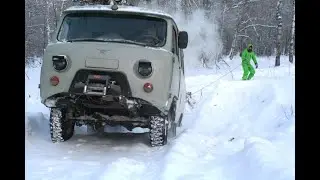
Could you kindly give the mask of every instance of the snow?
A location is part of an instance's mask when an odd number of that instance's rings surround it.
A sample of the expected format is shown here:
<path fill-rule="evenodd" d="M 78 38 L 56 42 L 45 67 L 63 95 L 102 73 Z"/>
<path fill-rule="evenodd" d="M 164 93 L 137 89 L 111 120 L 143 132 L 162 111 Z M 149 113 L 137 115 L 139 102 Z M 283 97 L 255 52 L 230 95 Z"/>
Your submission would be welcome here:
<path fill-rule="evenodd" d="M 119 8 L 116 11 L 123 12 L 143 13 L 154 15 L 158 15 L 167 17 L 172 19 L 172 16 L 162 11 L 153 9 L 152 10 L 142 7 L 132 6 L 118 5 Z M 65 10 L 66 12 L 71 11 L 115 11 L 113 10 L 111 9 L 112 5 L 85 5 L 83 6 L 73 6 Z"/>
<path fill-rule="evenodd" d="M 85 128 L 77 128 L 74 137 L 66 142 L 54 144 L 50 142 L 48 120 L 49 110 L 40 103 L 38 84 L 40 69 L 36 68 L 27 69 L 26 87 L 26 148 L 26 179 L 53 179 L 58 180 L 63 179 L 74 180 L 94 179 L 101 180 L 105 179 L 134 180 L 152 179 L 167 180 L 192 179 L 207 180 L 295 180 L 295 162 L 295 65 L 289 64 L 288 57 L 281 57 L 282 66 L 273 68 L 275 57 L 258 57 L 259 67 L 254 78 L 249 81 L 241 81 L 242 71 L 239 65 L 240 59 L 236 57 L 233 61 L 226 60 L 230 68 L 220 63 L 220 68 L 207 69 L 193 68 L 186 71 L 187 91 L 193 92 L 198 91 L 193 97 L 197 103 L 193 109 L 187 105 L 182 127 L 178 136 L 162 147 L 149 147 L 147 140 L 147 136 L 141 128 L 130 133 L 122 127 L 112 128 L 108 127 L 104 130 L 113 133 L 106 133 L 88 134 Z M 229 74 L 223 77 L 230 69 L 235 69 Z M 117 134 L 117 130 L 125 133 Z M 203 86 L 208 86 L 200 91 Z"/>

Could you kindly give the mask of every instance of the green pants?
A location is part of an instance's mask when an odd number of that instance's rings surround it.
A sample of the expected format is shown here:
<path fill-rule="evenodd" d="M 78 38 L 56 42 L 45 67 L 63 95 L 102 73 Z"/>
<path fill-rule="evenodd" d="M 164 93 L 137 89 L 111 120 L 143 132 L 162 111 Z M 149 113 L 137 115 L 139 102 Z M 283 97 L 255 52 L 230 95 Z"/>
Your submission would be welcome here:
<path fill-rule="evenodd" d="M 242 63 L 243 73 L 242 81 L 243 80 L 249 80 L 254 76 L 255 72 L 254 67 L 249 63 Z"/>

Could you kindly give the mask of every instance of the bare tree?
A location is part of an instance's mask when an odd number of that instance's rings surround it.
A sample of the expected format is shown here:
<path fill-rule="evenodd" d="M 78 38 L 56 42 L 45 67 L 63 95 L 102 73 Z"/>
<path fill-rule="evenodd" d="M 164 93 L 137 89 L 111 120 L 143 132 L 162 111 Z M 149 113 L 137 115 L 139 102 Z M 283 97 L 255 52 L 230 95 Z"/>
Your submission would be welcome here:
<path fill-rule="evenodd" d="M 234 29 L 232 33 L 232 41 L 230 41 L 230 48 L 228 56 L 231 60 L 237 52 L 241 51 L 246 44 L 250 42 L 256 44 L 255 48 L 258 52 L 259 55 L 263 53 L 267 47 L 264 45 L 271 40 L 265 36 L 271 33 L 270 29 L 278 27 L 272 24 L 274 23 L 269 21 L 269 15 L 271 11 L 266 9 L 272 9 L 269 2 L 256 0 L 238 0 L 240 1 L 235 1 L 231 4 L 224 4 L 228 1 L 223 1 L 224 6 L 223 8 L 222 15 L 223 23 L 220 24 L 224 26 L 220 29 L 220 33 L 225 32 L 223 29 L 227 29 L 228 33 L 229 29 Z M 228 46 L 228 42 L 224 42 L 225 46 Z M 264 10 L 259 8 L 264 7 Z M 224 41 L 226 40 L 224 37 Z M 226 26 L 223 25 L 226 24 Z"/>
<path fill-rule="evenodd" d="M 289 62 L 293 63 L 293 57 L 294 49 L 294 45 L 295 29 L 295 0 L 293 0 L 293 15 L 292 19 L 291 32 L 290 48 L 288 49 L 290 49 L 289 52 Z"/>
<path fill-rule="evenodd" d="M 242 22 L 240 22 L 242 18 L 241 18 L 240 14 L 241 16 L 240 8 L 237 8 L 236 23 L 234 34 L 232 43 L 229 55 L 229 58 L 232 60 L 234 56 L 235 52 L 235 50 L 237 42 L 238 35 L 239 31 L 239 27 L 241 23 Z"/>
<path fill-rule="evenodd" d="M 276 49 L 276 53 L 275 66 L 280 66 L 281 47 L 282 28 L 282 17 L 281 13 L 282 5 L 282 0 L 278 0 L 277 7 L 277 11 L 276 18 L 278 22 L 278 24 L 277 31 L 278 29 L 277 36 Z"/>
<path fill-rule="evenodd" d="M 204 26 L 205 29 L 210 27 L 210 22 L 218 21 L 219 27 L 218 33 L 222 41 L 222 50 L 220 56 L 227 56 L 231 59 L 250 42 L 254 44 L 255 48 L 255 52 L 258 56 L 271 55 L 277 55 L 275 64 L 280 64 L 280 54 L 289 54 L 289 61 L 293 62 L 294 51 L 295 25 L 294 4 L 294 0 L 128 0 L 126 1 L 138 6 L 149 4 L 154 8 L 154 6 L 169 13 L 177 12 L 178 6 L 185 19 L 190 20 L 194 12 L 199 9 L 205 10 L 206 20 L 209 24 Z M 74 4 L 71 0 L 25 0 L 25 63 L 32 61 L 33 57 L 42 57 L 44 49 L 48 43 L 51 32 L 56 29 L 57 20 L 62 14 L 63 10 Z M 201 59 L 206 63 L 211 63 L 217 59 L 210 50 L 206 50 Z M 275 13 L 277 17 L 274 18 Z"/>

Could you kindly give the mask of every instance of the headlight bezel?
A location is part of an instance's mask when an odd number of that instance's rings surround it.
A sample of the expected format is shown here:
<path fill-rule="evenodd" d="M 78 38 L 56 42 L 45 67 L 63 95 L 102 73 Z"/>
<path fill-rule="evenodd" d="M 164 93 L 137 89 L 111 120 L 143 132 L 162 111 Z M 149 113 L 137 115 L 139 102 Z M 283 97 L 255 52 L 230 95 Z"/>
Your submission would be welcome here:
<path fill-rule="evenodd" d="M 70 62 L 69 58 L 65 55 L 54 55 L 56 56 L 52 56 L 52 66 L 55 71 L 60 72 L 66 71 L 68 69 Z M 62 67 L 59 67 L 60 66 Z"/>
<path fill-rule="evenodd" d="M 139 76 L 140 77 L 146 79 L 144 78 L 148 78 L 152 76 L 154 70 L 152 66 L 152 63 L 149 61 L 144 60 L 140 60 L 139 62 L 138 60 L 137 67 L 136 71 Z"/>

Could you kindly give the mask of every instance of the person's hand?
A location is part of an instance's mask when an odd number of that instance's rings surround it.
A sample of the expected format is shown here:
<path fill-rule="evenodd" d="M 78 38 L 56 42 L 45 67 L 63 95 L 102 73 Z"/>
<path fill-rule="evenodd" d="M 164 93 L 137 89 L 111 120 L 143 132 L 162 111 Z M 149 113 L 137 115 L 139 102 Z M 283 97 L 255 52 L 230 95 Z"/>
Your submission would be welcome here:
<path fill-rule="evenodd" d="M 256 62 L 255 67 L 256 65 L 256 70 L 258 68 L 258 64 Z"/>

